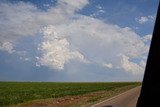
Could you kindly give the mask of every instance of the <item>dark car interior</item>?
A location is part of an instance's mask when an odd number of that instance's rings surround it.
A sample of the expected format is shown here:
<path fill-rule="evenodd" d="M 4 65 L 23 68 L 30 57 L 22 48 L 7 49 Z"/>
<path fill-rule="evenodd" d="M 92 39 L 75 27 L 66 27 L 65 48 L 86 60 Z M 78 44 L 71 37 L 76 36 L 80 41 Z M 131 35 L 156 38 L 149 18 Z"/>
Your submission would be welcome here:
<path fill-rule="evenodd" d="M 156 20 L 153 33 L 152 39 L 151 43 L 148 57 L 147 62 L 147 63 L 143 80 L 141 91 L 137 104 L 137 107 L 160 107 L 160 103 L 159 99 L 160 95 L 160 74 L 159 76 L 160 68 L 160 61 L 159 63 L 160 57 L 160 5 L 158 8 Z"/>

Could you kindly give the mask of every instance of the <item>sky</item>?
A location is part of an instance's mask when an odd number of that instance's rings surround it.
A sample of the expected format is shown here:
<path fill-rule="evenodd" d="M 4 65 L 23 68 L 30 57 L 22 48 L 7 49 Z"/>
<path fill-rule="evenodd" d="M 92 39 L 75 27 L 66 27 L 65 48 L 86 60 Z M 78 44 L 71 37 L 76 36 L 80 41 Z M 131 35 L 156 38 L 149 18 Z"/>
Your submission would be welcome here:
<path fill-rule="evenodd" d="M 1 0 L 0 3 L 0 81 L 38 81 L 83 82 L 119 81 L 142 81 L 146 63 L 148 53 L 155 21 L 159 0 L 85 0 Z"/>

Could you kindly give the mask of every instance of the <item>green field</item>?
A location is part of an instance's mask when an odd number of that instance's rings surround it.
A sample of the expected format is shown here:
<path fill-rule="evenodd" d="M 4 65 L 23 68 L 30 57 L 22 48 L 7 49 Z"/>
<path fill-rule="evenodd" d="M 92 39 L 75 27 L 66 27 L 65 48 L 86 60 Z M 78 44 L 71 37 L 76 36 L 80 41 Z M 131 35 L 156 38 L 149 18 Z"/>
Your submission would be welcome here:
<path fill-rule="evenodd" d="M 0 106 L 4 106 L 9 105 L 21 103 L 28 101 L 39 99 L 54 98 L 62 97 L 65 96 L 70 95 L 68 96 L 80 95 L 93 92 L 105 90 L 109 91 L 110 90 L 114 90 L 118 88 L 128 86 L 132 86 L 134 87 L 139 85 L 142 83 L 136 82 L 105 82 L 87 83 L 76 83 L 58 82 L 0 82 Z"/>

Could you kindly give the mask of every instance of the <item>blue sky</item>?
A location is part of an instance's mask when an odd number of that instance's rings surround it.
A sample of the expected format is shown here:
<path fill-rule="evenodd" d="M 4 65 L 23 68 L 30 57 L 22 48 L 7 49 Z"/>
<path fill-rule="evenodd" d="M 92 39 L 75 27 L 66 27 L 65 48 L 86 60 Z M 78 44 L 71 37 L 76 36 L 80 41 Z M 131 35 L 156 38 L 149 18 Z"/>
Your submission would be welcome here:
<path fill-rule="evenodd" d="M 159 0 L 133 0 L 135 1 L 127 0 L 53 0 L 2 0 L 0 3 L 0 81 L 76 81 L 138 81 L 142 80 L 151 39 Z"/>

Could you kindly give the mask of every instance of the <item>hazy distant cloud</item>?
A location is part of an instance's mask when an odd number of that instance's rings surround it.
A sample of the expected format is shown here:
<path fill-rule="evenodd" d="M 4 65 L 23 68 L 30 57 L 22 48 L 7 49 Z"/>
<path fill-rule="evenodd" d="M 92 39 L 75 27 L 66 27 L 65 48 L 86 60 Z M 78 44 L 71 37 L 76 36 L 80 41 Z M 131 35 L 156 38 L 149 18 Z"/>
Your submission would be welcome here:
<path fill-rule="evenodd" d="M 114 66 L 110 63 L 104 63 L 103 66 L 107 68 L 112 68 Z"/>
<path fill-rule="evenodd" d="M 95 7 L 98 9 L 102 9 L 102 6 L 98 5 Z"/>
<path fill-rule="evenodd" d="M 13 49 L 13 47 L 12 43 L 8 42 L 5 42 L 0 45 L 0 50 L 5 51 L 6 51 L 11 54 L 12 53 L 16 51 Z"/>
<path fill-rule="evenodd" d="M 148 17 L 141 17 L 138 19 L 136 20 L 141 24 L 145 23 L 149 20 Z"/>
<path fill-rule="evenodd" d="M 20 59 L 26 61 L 30 61 L 31 59 L 32 58 L 24 57 L 21 56 Z"/>
<path fill-rule="evenodd" d="M 150 16 L 152 15 L 148 16 L 143 16 L 135 19 L 139 24 L 143 24 L 149 21 L 153 21 L 152 22 L 155 20 L 155 16 Z"/>
<path fill-rule="evenodd" d="M 150 42 L 152 38 L 152 35 L 150 34 L 143 36 L 142 39 L 144 42 Z"/>
<path fill-rule="evenodd" d="M 142 60 L 141 60 L 139 64 L 141 67 L 145 68 L 146 64 L 146 61 Z"/>
<path fill-rule="evenodd" d="M 0 42 L 6 41 L 13 41 L 18 38 L 24 36 L 34 35 L 32 34 L 35 33 L 37 28 L 37 25 L 35 21 L 36 16 L 35 18 L 34 12 L 36 15 L 37 8 L 29 4 L 21 2 L 20 2 L 16 4 L 4 3 L 0 3 L 0 20 L 0 30 L 1 34 L 0 38 Z"/>
<path fill-rule="evenodd" d="M 103 6 L 98 5 L 96 6 L 97 10 L 98 11 L 96 11 L 90 15 L 90 16 L 95 18 L 105 13 L 105 10 L 101 7 Z"/>
<path fill-rule="evenodd" d="M 77 10 L 81 9 L 88 4 L 89 4 L 89 1 L 87 0 L 75 0 L 77 1 L 73 0 L 58 0 L 58 4 L 60 5 L 62 9 L 64 8 L 71 11 L 75 12 Z"/>
<path fill-rule="evenodd" d="M 130 72 L 134 74 L 142 74 L 144 71 L 144 67 L 142 67 L 136 63 L 129 61 L 129 57 L 128 57 L 124 55 L 122 57 L 121 63 L 124 70 Z"/>

